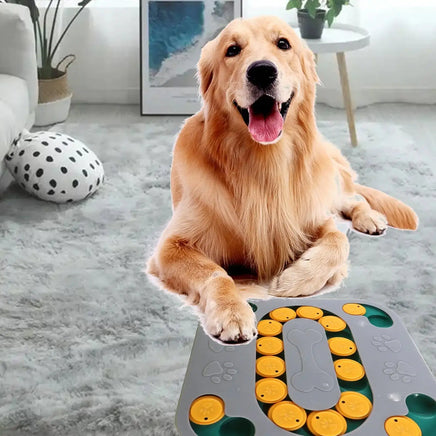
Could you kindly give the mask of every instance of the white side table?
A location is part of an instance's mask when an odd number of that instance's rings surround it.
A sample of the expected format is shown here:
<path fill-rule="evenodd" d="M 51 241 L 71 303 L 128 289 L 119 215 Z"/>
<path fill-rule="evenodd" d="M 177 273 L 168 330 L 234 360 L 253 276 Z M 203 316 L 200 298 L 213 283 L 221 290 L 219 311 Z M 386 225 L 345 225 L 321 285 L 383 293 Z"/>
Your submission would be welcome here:
<path fill-rule="evenodd" d="M 329 28 L 326 26 L 320 39 L 304 39 L 317 58 L 318 54 L 325 53 L 336 53 L 339 70 L 341 84 L 344 104 L 346 110 L 351 142 L 352 146 L 357 146 L 357 138 L 348 76 L 345 58 L 345 52 L 359 49 L 369 45 L 370 39 L 369 33 L 365 29 L 350 25 L 342 24 L 337 24 Z"/>

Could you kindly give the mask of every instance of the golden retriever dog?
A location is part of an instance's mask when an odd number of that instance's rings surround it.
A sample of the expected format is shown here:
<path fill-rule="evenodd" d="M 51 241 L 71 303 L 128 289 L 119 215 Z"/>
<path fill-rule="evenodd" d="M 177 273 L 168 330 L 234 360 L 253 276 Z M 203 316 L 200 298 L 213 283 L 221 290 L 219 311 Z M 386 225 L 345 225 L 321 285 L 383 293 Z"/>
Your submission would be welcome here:
<path fill-rule="evenodd" d="M 173 214 L 148 264 L 148 273 L 157 278 L 164 288 L 188 297 L 188 301 L 199 308 L 205 330 L 223 342 L 244 342 L 256 336 L 255 317 L 233 275 L 241 272 L 250 273 L 271 295 L 291 297 L 313 294 L 327 284 L 338 285 L 347 274 L 348 238 L 335 227 L 334 216 L 341 215 L 349 219 L 356 230 L 373 235 L 382 233 L 388 225 L 403 229 L 416 229 L 418 218 L 410 207 L 381 192 L 355 183 L 356 176 L 340 151 L 322 137 L 316 127 L 314 108 L 317 76 L 313 53 L 285 22 L 275 17 L 233 20 L 218 36 L 203 47 L 198 69 L 203 108 L 185 122 L 175 144 L 171 174 Z"/>

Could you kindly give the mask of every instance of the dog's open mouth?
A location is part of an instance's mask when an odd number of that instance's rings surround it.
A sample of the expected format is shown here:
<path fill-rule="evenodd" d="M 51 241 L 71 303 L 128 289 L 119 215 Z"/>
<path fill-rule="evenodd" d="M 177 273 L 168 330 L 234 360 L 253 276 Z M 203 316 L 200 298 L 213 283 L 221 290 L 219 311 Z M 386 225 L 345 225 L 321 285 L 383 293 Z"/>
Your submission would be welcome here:
<path fill-rule="evenodd" d="M 234 104 L 242 116 L 243 119 L 246 124 L 251 135 L 254 140 L 260 143 L 273 143 L 280 137 L 283 127 L 285 118 L 294 94 L 293 92 L 290 97 L 286 102 L 282 103 L 277 102 L 272 96 L 264 95 L 247 108 L 242 108 L 234 100 Z"/>

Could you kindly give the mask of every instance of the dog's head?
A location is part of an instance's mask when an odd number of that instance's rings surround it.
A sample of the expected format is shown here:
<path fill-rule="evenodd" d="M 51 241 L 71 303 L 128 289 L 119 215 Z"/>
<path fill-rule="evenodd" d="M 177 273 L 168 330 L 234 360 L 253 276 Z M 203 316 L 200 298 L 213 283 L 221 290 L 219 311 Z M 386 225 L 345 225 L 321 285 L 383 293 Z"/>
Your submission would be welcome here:
<path fill-rule="evenodd" d="M 221 111 L 235 124 L 247 129 L 254 141 L 263 144 L 275 143 L 281 138 L 287 119 L 297 114 L 303 104 L 313 107 L 317 78 L 313 54 L 291 28 L 281 19 L 274 17 L 259 17 L 250 19 L 237 19 L 231 22 L 218 36 L 203 47 L 198 67 L 201 93 L 207 110 Z"/>

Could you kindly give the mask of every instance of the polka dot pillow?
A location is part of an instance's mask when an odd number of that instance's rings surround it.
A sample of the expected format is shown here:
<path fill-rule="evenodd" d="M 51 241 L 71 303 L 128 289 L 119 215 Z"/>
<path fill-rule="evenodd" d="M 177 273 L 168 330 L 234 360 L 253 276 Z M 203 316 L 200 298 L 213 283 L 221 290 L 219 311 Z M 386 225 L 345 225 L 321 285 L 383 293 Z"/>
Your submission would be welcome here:
<path fill-rule="evenodd" d="M 101 185 L 104 180 L 104 172 L 102 164 L 95 154 L 81 142 L 61 133 L 45 132 L 38 132 L 24 134 L 20 141 L 13 145 L 5 158 L 6 165 L 18 184 L 29 193 L 41 199 L 59 203 L 78 201 L 86 198 L 93 194 Z"/>

